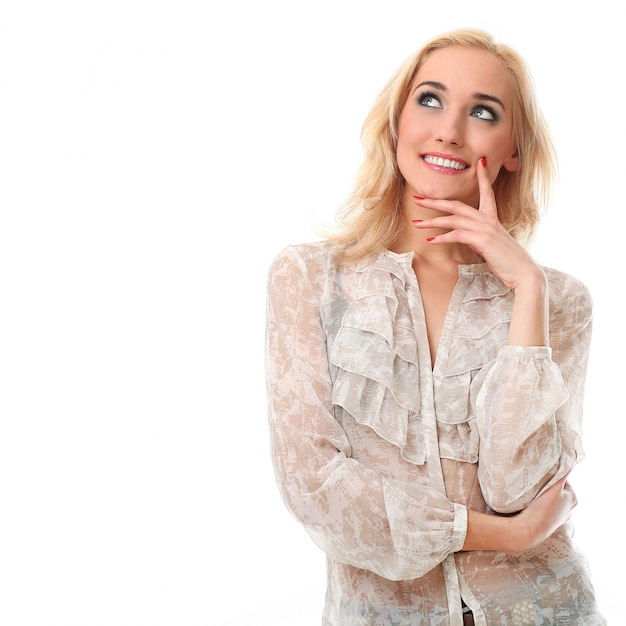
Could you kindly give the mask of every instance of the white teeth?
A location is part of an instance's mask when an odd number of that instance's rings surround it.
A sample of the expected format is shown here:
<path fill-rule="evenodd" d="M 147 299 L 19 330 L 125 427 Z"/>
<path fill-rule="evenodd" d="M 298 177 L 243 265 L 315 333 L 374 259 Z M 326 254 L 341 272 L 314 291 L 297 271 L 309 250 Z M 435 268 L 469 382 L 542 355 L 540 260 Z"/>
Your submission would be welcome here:
<path fill-rule="evenodd" d="M 468 166 L 460 162 L 435 156 L 425 155 L 424 160 L 429 163 L 442 167 L 449 168 L 457 170 L 462 170 L 467 168 Z"/>

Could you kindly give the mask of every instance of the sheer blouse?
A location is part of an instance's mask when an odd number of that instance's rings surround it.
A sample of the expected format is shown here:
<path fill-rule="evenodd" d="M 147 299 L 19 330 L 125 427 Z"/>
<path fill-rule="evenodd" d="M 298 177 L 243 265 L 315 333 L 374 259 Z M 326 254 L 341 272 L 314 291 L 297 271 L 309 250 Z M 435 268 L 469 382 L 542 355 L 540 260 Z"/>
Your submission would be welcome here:
<path fill-rule="evenodd" d="M 515 556 L 493 551 L 461 551 L 467 528 L 467 509 L 496 514 L 516 513 L 568 472 L 582 458 L 581 425 L 584 383 L 591 329 L 591 305 L 588 291 L 577 279 L 546 268 L 550 289 L 550 347 L 506 346 L 513 294 L 484 264 L 461 265 L 433 365 L 431 359 L 419 286 L 412 265 L 413 255 L 386 251 L 355 264 L 341 264 L 331 242 L 318 242 L 286 248 L 271 264 L 268 283 L 267 372 L 271 452 L 279 489 L 287 507 L 327 556 L 328 578 L 323 624 L 351 626 L 462 625 L 461 598 L 473 610 L 476 626 L 547 624 L 572 625 L 605 625 L 599 613 L 585 560 L 572 542 L 569 522 L 534 550 Z"/>

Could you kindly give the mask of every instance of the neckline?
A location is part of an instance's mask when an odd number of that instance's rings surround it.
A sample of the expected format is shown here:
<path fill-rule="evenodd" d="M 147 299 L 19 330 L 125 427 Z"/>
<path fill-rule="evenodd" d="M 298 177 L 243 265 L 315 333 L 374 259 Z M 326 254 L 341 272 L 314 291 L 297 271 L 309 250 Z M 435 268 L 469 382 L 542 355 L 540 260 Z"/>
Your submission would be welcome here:
<path fill-rule="evenodd" d="M 471 275 L 487 273 L 491 271 L 485 261 L 474 263 L 458 264 L 459 274 Z M 412 265 L 413 259 L 415 255 L 414 251 L 410 251 L 402 253 L 398 253 L 386 248 L 383 253 L 381 253 L 403 265 L 406 264 Z"/>

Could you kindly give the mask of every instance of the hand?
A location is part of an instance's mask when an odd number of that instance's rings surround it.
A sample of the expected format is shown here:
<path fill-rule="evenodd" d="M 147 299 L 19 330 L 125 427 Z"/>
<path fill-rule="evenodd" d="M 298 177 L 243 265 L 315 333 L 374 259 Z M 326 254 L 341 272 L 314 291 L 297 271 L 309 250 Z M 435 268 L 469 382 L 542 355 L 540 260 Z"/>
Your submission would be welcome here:
<path fill-rule="evenodd" d="M 488 175 L 485 158 L 481 158 L 476 166 L 480 198 L 478 209 L 459 201 L 452 200 L 414 199 L 418 205 L 448 214 L 413 223 L 417 229 L 444 229 L 449 231 L 434 237 L 430 242 L 433 246 L 449 243 L 459 243 L 467 245 L 484 259 L 492 271 L 508 287 L 515 290 L 522 285 L 534 286 L 545 281 L 545 275 L 523 246 L 512 237 L 500 223 L 494 194 Z"/>
<path fill-rule="evenodd" d="M 527 508 L 511 519 L 515 525 L 515 533 L 519 539 L 519 544 L 516 543 L 513 547 L 512 553 L 517 553 L 532 549 L 541 543 L 551 535 L 561 526 L 570 519 L 572 510 L 577 504 L 577 498 L 565 476 L 542 494 Z"/>

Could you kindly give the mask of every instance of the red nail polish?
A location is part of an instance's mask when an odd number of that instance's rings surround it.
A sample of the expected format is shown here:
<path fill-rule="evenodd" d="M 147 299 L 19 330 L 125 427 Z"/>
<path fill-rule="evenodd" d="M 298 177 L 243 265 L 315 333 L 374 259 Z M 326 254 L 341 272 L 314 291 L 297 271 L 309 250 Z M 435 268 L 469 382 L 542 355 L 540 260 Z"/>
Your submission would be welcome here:
<path fill-rule="evenodd" d="M 414 195 L 413 198 L 417 200 L 424 200 L 424 197 L 422 197 Z"/>
<path fill-rule="evenodd" d="M 488 166 L 487 165 L 486 157 L 482 156 L 484 157 L 481 157 L 481 162 L 484 167 Z"/>
<path fill-rule="evenodd" d="M 430 242 L 434 240 L 435 237 L 430 237 L 425 240 L 429 242 Z"/>
<path fill-rule="evenodd" d="M 422 219 L 416 219 L 412 220 L 412 223 L 417 224 L 415 223 L 419 223 L 423 221 Z"/>

